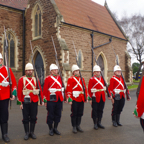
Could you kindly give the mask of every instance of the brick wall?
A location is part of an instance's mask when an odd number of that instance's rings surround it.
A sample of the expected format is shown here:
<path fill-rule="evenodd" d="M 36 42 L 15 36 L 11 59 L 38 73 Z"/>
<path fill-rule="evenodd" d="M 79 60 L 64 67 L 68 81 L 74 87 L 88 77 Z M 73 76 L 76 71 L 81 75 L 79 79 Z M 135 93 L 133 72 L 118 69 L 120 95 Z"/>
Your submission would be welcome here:
<path fill-rule="evenodd" d="M 92 54 L 91 49 L 89 43 L 91 44 L 91 42 L 90 31 L 84 30 L 85 29 L 80 29 L 73 27 L 66 26 L 62 26 L 60 29 L 60 34 L 63 39 L 65 39 L 67 46 L 69 50 L 69 61 L 70 69 L 73 64 L 76 64 L 74 48 L 73 49 L 72 39 L 74 42 L 78 53 L 79 49 L 81 49 L 83 54 L 84 62 L 83 60 L 83 65 L 82 74 L 87 84 L 89 80 L 92 75 Z M 125 60 L 126 62 L 125 55 L 126 45 L 126 41 L 115 38 L 113 38 L 111 43 L 107 45 L 100 47 L 94 50 L 94 51 L 97 57 L 99 54 L 99 53 L 103 52 L 106 58 L 107 62 L 107 83 L 113 75 L 113 67 L 114 67 L 116 63 L 116 59 L 113 50 L 114 47 L 116 54 L 118 54 L 120 62 L 120 65 L 123 71 L 123 73 L 124 77 L 126 72 L 125 69 Z M 104 34 L 94 33 L 94 47 L 101 45 L 105 43 L 109 42 L 109 40 L 110 36 L 102 35 Z M 70 75 L 67 71 L 67 79 Z M 113 44 L 113 49 L 112 47 Z M 94 63 L 95 65 L 95 60 Z"/>
<path fill-rule="evenodd" d="M 17 44 L 18 49 L 17 62 L 16 61 L 17 69 L 12 69 L 12 71 L 13 71 L 17 81 L 18 81 L 18 80 L 22 75 L 22 59 L 23 53 L 22 55 L 23 43 L 23 27 L 22 23 L 23 25 L 22 13 L 20 11 L 16 11 L 12 9 L 4 7 L 0 7 L 0 52 L 3 53 L 3 46 L 4 30 L 4 26 L 5 26 L 6 31 L 11 31 L 16 37 L 15 36 L 18 46 Z"/>

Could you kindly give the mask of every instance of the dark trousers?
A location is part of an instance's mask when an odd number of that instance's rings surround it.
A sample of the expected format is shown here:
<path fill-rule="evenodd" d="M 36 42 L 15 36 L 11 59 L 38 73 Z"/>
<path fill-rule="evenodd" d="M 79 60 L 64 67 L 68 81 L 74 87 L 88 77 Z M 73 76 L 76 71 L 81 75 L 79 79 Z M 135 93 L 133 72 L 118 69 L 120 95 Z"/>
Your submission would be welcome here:
<path fill-rule="evenodd" d="M 84 102 L 77 102 L 73 100 L 72 102 L 71 109 L 71 113 L 72 111 L 71 116 L 73 118 L 83 117 L 81 116 L 83 116 L 84 106 Z"/>
<path fill-rule="evenodd" d="M 140 118 L 140 123 L 143 130 L 144 132 L 144 119 Z"/>
<path fill-rule="evenodd" d="M 114 98 L 114 102 L 112 112 L 112 116 L 119 114 L 121 114 L 122 111 L 125 103 L 125 99 L 123 96 L 122 99 L 118 100 L 115 100 Z"/>
<path fill-rule="evenodd" d="M 96 102 L 95 97 L 91 98 L 95 100 L 92 101 L 92 118 L 94 119 L 98 118 L 101 119 L 103 114 L 103 110 L 105 105 L 105 101 L 104 103 L 101 96 L 101 99 L 99 103 Z"/>
<path fill-rule="evenodd" d="M 62 103 L 59 99 L 58 102 L 47 101 L 47 112 L 48 110 L 47 117 L 47 124 L 52 124 L 53 122 L 58 123 L 60 122 L 61 116 L 62 107 Z"/>
<path fill-rule="evenodd" d="M 23 117 L 23 124 L 28 124 L 30 121 L 30 123 L 34 123 L 35 124 L 37 120 L 38 105 L 38 102 L 32 102 L 29 104 L 24 104 L 23 102 L 23 107 L 22 111 Z"/>
<path fill-rule="evenodd" d="M 8 122 L 9 113 L 8 110 L 9 103 L 9 99 L 5 99 L 7 100 L 0 100 L 0 124 L 3 124 Z"/>

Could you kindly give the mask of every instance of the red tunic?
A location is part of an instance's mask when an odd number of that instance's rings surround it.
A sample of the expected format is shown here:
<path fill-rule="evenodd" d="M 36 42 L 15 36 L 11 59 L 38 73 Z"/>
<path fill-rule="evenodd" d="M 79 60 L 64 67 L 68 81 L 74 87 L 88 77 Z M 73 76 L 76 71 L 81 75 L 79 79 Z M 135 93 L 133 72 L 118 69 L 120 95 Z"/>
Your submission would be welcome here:
<path fill-rule="evenodd" d="M 141 117 L 144 112 L 144 76 L 142 79 L 140 90 L 138 97 L 137 104 L 137 108 L 136 108 L 138 115 L 138 117 Z"/>
<path fill-rule="evenodd" d="M 9 79 L 7 70 L 6 65 L 5 67 L 4 65 L 0 67 L 0 100 L 3 100 L 11 98 L 10 97 L 10 85 L 6 86 L 8 87 L 3 87 L 1 84 L 5 77 L 7 79 L 5 81 L 9 82 Z M 11 69 L 9 67 L 10 73 L 12 84 L 12 93 L 15 89 L 16 91 L 17 85 L 16 80 L 14 75 Z"/>
<path fill-rule="evenodd" d="M 114 98 L 115 96 L 114 88 L 115 89 L 125 90 L 123 78 L 120 76 L 121 77 L 117 77 L 115 74 L 110 80 L 110 84 L 108 89 L 111 96 L 112 94 Z M 123 92 L 118 93 L 120 94 L 120 100 L 123 96 L 125 99 L 125 93 Z M 119 81 L 121 82 L 118 82 Z M 129 94 L 129 91 L 128 92 Z"/>
<path fill-rule="evenodd" d="M 51 88 L 60 89 L 58 90 L 62 89 L 62 83 L 61 79 L 59 75 L 58 76 L 54 76 L 50 75 L 46 77 L 45 80 L 43 90 L 44 99 L 45 97 L 47 101 L 50 101 L 50 94 L 51 94 L 49 90 Z M 60 101 L 63 101 L 64 100 L 63 96 L 62 91 L 57 91 L 55 92 L 56 96 L 56 101 L 53 102 L 57 102 L 60 98 Z"/>
<path fill-rule="evenodd" d="M 91 89 L 98 89 L 96 90 L 100 89 L 104 89 L 104 81 L 102 77 L 100 76 L 99 78 L 95 76 L 93 77 L 89 80 L 88 89 L 89 96 L 92 98 L 93 92 L 92 94 Z M 97 91 L 95 94 L 96 102 L 99 103 L 101 99 L 101 95 L 102 97 L 103 102 L 107 101 L 106 100 L 105 95 L 105 91 Z M 101 84 L 97 82 L 99 81 L 95 80 L 98 79 L 101 83 Z"/>
<path fill-rule="evenodd" d="M 73 95 L 73 91 L 82 91 L 83 93 L 82 82 L 80 77 L 72 76 L 68 79 L 66 91 L 66 97 L 68 98 L 72 98 L 70 99 L 74 100 L 78 102 L 83 102 L 81 101 L 85 102 L 84 95 L 85 94 L 79 94 L 79 95 L 76 99 Z M 88 97 L 87 88 L 86 87 L 84 77 L 83 80 L 85 88 L 86 98 Z M 80 85 L 79 85 L 75 79 L 73 78 L 75 78 L 79 81 Z"/>
<path fill-rule="evenodd" d="M 24 77 L 25 77 L 27 76 L 23 76 L 19 79 L 18 84 L 18 101 L 23 102 L 24 102 L 24 99 L 25 95 L 23 95 L 24 83 Z M 39 100 L 39 96 L 38 95 L 34 95 L 31 91 L 29 94 L 31 101 L 32 102 L 38 102 Z M 31 90 L 33 90 L 33 88 L 26 79 L 25 82 L 26 89 Z M 36 78 L 34 77 L 27 77 L 31 82 L 33 85 L 34 87 L 35 85 L 37 90 L 38 88 L 37 84 L 35 84 L 35 82 L 33 78 Z M 40 92 L 42 100 L 43 102 L 43 95 L 40 83 L 38 80 L 40 87 Z"/>

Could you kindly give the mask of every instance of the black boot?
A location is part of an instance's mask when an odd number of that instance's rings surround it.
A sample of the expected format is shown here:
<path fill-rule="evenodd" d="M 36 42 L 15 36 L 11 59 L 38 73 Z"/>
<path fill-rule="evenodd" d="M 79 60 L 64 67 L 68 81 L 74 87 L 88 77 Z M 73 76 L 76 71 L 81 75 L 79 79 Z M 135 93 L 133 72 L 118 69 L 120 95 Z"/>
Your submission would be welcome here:
<path fill-rule="evenodd" d="M 37 138 L 35 134 L 34 135 L 35 123 L 30 123 L 30 135 L 32 139 L 36 139 Z"/>
<path fill-rule="evenodd" d="M 7 134 L 8 130 L 8 123 L 3 123 L 5 124 L 1 124 L 2 138 L 5 142 L 9 142 L 10 140 Z"/>
<path fill-rule="evenodd" d="M 117 124 L 118 126 L 122 126 L 122 124 L 120 122 L 120 114 L 117 114 L 116 117 Z"/>
<path fill-rule="evenodd" d="M 113 126 L 116 127 L 118 126 L 116 120 L 116 115 L 113 115 L 112 118 Z"/>
<path fill-rule="evenodd" d="M 29 138 L 29 122 L 28 124 L 24 124 L 25 133 L 24 140 L 28 140 Z"/>
<path fill-rule="evenodd" d="M 94 125 L 94 129 L 97 130 L 98 130 L 97 121 L 97 119 L 93 119 Z"/>
<path fill-rule="evenodd" d="M 57 130 L 58 125 L 59 124 L 55 122 L 54 125 L 54 130 L 53 130 L 55 134 L 60 135 L 62 134 Z"/>
<path fill-rule="evenodd" d="M 76 124 L 76 118 L 72 118 L 71 116 L 71 121 L 73 128 L 73 133 L 77 134 L 75 133 L 77 133 Z"/>
<path fill-rule="evenodd" d="M 76 123 L 77 121 L 76 125 L 77 131 L 82 132 L 83 132 L 83 131 L 80 126 L 81 121 L 81 117 L 78 117 Z"/>
<path fill-rule="evenodd" d="M 97 124 L 99 128 L 105 129 L 105 128 L 101 123 L 101 118 L 98 118 L 98 120 Z"/>
<path fill-rule="evenodd" d="M 54 133 L 53 129 L 52 124 L 48 124 L 49 128 L 49 135 L 52 136 L 54 135 Z"/>

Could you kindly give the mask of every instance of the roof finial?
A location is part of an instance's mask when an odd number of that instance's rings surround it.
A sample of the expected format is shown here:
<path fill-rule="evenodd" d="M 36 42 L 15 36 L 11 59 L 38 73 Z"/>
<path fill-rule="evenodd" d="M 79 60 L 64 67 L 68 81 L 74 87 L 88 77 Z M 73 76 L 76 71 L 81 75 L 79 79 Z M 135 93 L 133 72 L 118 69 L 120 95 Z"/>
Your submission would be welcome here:
<path fill-rule="evenodd" d="M 107 1 L 105 0 L 105 2 L 104 6 L 107 6 Z"/>

